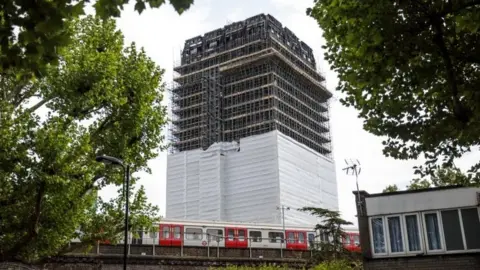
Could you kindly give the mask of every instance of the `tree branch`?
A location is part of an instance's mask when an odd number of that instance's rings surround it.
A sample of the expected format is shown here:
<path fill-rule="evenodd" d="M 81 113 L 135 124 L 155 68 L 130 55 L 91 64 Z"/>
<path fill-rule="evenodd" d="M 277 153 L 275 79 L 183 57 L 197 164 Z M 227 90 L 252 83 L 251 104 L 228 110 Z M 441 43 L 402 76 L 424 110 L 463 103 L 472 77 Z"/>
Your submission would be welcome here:
<path fill-rule="evenodd" d="M 30 108 L 29 107 L 28 112 L 30 112 L 30 113 L 34 112 L 45 104 L 52 100 L 54 98 L 52 97 L 48 98 L 42 100 Z"/>
<path fill-rule="evenodd" d="M 458 87 L 454 67 L 447 48 L 445 42 L 443 35 L 442 23 L 439 17 L 435 16 L 431 16 L 430 19 L 435 30 L 434 42 L 435 42 L 439 49 L 445 65 L 447 75 L 447 79 L 451 94 L 453 107 L 453 111 L 456 118 L 461 122 L 465 124 L 469 121 L 470 117 L 467 110 L 460 101 L 458 95 Z"/>
<path fill-rule="evenodd" d="M 466 3 L 462 5 L 452 6 L 450 6 L 446 9 L 441 12 L 437 13 L 437 15 L 443 17 L 449 14 L 454 14 L 458 12 L 477 5 L 480 5 L 480 0 L 473 0 L 471 1 Z"/>

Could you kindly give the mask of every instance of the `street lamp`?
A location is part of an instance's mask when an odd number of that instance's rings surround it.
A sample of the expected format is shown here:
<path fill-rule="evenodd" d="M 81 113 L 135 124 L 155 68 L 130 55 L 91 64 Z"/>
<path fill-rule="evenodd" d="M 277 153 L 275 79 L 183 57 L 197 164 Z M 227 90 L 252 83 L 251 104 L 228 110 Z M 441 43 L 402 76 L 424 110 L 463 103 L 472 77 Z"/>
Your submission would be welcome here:
<path fill-rule="evenodd" d="M 128 243 L 128 227 L 129 205 L 129 193 L 130 171 L 130 165 L 124 165 L 123 160 L 110 156 L 103 155 L 96 157 L 96 161 L 103 163 L 107 165 L 112 165 L 121 166 L 124 170 L 124 188 L 126 200 L 125 211 L 124 245 L 124 257 L 123 270 L 127 270 L 127 265 Z"/>
<path fill-rule="evenodd" d="M 290 207 L 285 207 L 283 204 L 281 207 L 277 207 L 277 210 L 282 210 L 282 224 L 284 236 L 285 245 L 286 243 L 286 239 L 287 239 L 285 227 L 285 210 L 290 210 Z M 281 257 L 283 257 L 283 243 L 282 241 L 281 248 Z"/>

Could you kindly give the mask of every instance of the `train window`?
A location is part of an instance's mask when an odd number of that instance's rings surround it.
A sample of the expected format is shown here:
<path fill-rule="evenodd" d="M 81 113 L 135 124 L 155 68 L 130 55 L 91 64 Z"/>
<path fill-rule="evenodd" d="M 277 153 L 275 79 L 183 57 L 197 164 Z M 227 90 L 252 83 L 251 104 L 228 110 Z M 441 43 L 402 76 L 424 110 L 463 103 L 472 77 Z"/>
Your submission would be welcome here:
<path fill-rule="evenodd" d="M 262 238 L 261 231 L 250 231 L 249 233 L 249 237 L 250 237 L 252 242 L 261 242 L 262 240 Z"/>
<path fill-rule="evenodd" d="M 202 229 L 198 228 L 187 228 L 185 232 L 186 234 L 186 239 L 189 240 L 201 240 L 202 238 Z"/>
<path fill-rule="evenodd" d="M 243 230 L 239 230 L 238 233 L 238 241 L 245 241 L 245 231 Z"/>
<path fill-rule="evenodd" d="M 163 229 L 163 237 L 164 239 L 168 239 L 169 237 L 170 231 L 170 227 L 166 226 L 164 226 Z"/>
<path fill-rule="evenodd" d="M 360 243 L 359 235 L 354 235 L 354 243 L 357 247 L 358 245 L 359 247 Z"/>
<path fill-rule="evenodd" d="M 298 236 L 298 242 L 301 243 L 305 243 L 305 238 L 304 233 L 299 233 Z"/>
<path fill-rule="evenodd" d="M 233 241 L 234 237 L 234 233 L 233 229 L 229 229 L 228 232 L 228 239 Z"/>
<path fill-rule="evenodd" d="M 137 231 L 137 232 L 132 234 L 132 244 L 142 244 L 143 232 L 144 231 Z"/>
<path fill-rule="evenodd" d="M 175 228 L 174 226 L 174 239 L 181 239 L 181 230 L 180 226 L 176 226 Z"/>
<path fill-rule="evenodd" d="M 321 232 L 320 233 L 320 241 L 323 243 L 327 243 L 329 242 L 329 238 L 327 233 Z"/>
<path fill-rule="evenodd" d="M 348 233 L 346 236 L 345 234 L 344 242 L 346 245 L 350 245 L 351 243 L 350 235 Z"/>
<path fill-rule="evenodd" d="M 288 243 L 294 243 L 295 241 L 294 233 L 293 232 L 289 232 L 287 236 L 288 238 Z"/>
<path fill-rule="evenodd" d="M 311 245 L 313 244 L 315 239 L 315 235 L 313 233 L 309 233 L 308 236 L 308 240 Z"/>
<path fill-rule="evenodd" d="M 269 232 L 268 236 L 271 243 L 278 243 L 282 242 L 283 243 L 284 236 L 283 233 L 279 232 Z"/>
<path fill-rule="evenodd" d="M 219 242 L 220 241 L 223 234 L 223 232 L 222 230 L 212 229 L 207 229 L 207 234 L 209 239 L 209 243 L 211 241 Z"/>
<path fill-rule="evenodd" d="M 149 232 L 149 237 L 152 239 L 156 239 L 157 237 L 157 232 Z"/>

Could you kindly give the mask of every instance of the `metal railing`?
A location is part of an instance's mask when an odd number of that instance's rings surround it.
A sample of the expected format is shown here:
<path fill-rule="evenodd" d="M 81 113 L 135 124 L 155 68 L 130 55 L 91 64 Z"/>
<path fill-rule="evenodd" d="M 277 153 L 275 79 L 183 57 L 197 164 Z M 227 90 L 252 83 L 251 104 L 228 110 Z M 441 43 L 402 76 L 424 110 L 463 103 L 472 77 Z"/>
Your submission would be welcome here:
<path fill-rule="evenodd" d="M 281 258 L 284 258 L 284 250 L 289 250 L 293 252 L 310 252 L 309 257 L 313 256 L 312 252 L 320 241 L 308 241 L 308 239 L 285 239 L 281 237 L 268 237 L 244 236 L 218 235 L 207 233 L 192 233 L 180 232 L 172 235 L 169 231 L 169 235 L 165 234 L 163 238 L 159 238 L 159 233 L 141 234 L 134 238 L 130 232 L 128 243 L 128 254 L 131 255 L 131 246 L 152 246 L 152 254 L 143 253 L 138 255 L 157 255 L 155 251 L 157 248 L 170 247 L 167 245 L 160 245 L 160 241 L 178 241 L 179 245 L 172 245 L 171 247 L 180 248 L 180 257 L 185 256 L 185 248 L 206 248 L 207 257 L 220 257 L 220 249 L 249 249 L 248 257 L 253 258 L 254 250 L 279 250 Z M 286 244 L 305 244 L 306 249 L 300 249 L 294 248 L 288 249 Z M 100 254 L 100 246 L 102 243 L 98 242 L 95 253 Z M 233 247 L 226 244 L 230 241 L 238 246 Z M 239 243 L 245 243 L 244 247 L 237 245 Z M 120 241 L 116 244 L 123 244 L 123 241 Z M 212 255 L 212 249 L 216 251 Z"/>

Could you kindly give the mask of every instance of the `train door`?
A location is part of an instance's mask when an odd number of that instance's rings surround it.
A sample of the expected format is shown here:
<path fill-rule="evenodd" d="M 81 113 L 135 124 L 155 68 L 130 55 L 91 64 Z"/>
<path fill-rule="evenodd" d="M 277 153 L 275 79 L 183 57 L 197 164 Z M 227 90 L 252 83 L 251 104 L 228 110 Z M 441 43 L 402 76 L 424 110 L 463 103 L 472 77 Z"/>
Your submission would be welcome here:
<path fill-rule="evenodd" d="M 247 234 L 247 229 L 245 228 L 225 228 L 225 246 L 231 248 L 244 248 L 248 247 Z"/>
<path fill-rule="evenodd" d="M 297 231 L 287 230 L 286 233 L 287 238 L 286 236 L 287 241 L 286 248 L 288 249 L 301 250 L 305 250 L 308 248 L 306 236 L 306 232 L 302 231 Z"/>
<path fill-rule="evenodd" d="M 182 225 L 174 224 L 160 224 L 160 233 L 159 242 L 160 246 L 181 246 L 183 238 L 182 237 L 183 231 L 183 227 Z"/>

